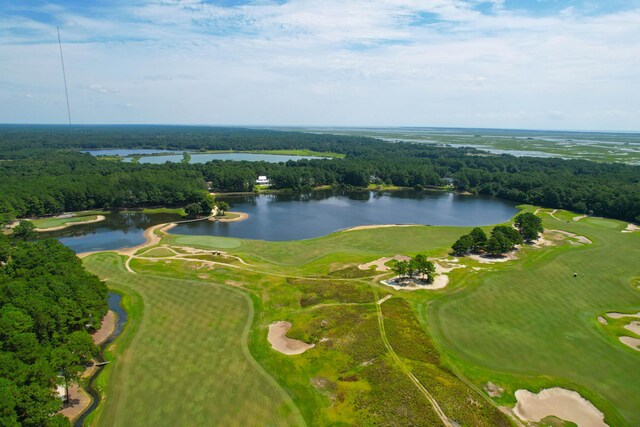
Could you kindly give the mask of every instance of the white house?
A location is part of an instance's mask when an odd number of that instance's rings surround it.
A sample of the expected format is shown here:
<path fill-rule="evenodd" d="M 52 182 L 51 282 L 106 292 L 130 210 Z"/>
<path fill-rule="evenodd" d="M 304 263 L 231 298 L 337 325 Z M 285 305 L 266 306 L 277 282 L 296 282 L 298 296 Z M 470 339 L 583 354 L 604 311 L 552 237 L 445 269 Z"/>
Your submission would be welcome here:
<path fill-rule="evenodd" d="M 269 185 L 269 181 L 266 176 L 258 176 L 258 179 L 256 180 L 256 184 L 261 185 Z"/>

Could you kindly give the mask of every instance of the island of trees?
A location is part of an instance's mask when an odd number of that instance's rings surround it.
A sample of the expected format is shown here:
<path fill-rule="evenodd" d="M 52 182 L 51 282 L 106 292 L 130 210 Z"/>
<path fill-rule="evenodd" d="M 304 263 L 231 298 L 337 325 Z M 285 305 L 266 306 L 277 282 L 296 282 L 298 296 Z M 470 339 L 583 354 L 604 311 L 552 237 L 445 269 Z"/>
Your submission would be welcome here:
<path fill-rule="evenodd" d="M 539 235 L 543 232 L 542 222 L 540 218 L 532 213 L 524 213 L 516 216 L 514 222 L 515 227 L 502 225 L 496 226 L 492 229 L 489 238 L 481 228 L 476 227 L 468 234 L 461 236 L 452 246 L 453 253 L 458 256 L 464 256 L 471 253 L 480 254 L 486 254 L 492 256 L 500 256 L 515 249 L 517 245 L 523 244 L 525 242 L 529 243 L 538 239 Z"/>

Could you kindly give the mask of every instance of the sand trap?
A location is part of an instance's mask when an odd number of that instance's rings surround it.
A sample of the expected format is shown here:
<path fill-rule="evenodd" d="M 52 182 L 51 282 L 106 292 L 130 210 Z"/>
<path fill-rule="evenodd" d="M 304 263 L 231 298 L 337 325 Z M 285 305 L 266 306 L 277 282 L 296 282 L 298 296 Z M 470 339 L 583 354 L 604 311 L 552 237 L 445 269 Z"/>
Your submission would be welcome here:
<path fill-rule="evenodd" d="M 624 336 L 618 338 L 624 344 L 637 351 L 640 351 L 640 339 Z"/>
<path fill-rule="evenodd" d="M 640 336 L 640 321 L 634 321 L 629 324 L 624 326 L 624 328 L 630 331 L 635 334 Z"/>
<path fill-rule="evenodd" d="M 402 281 L 403 284 L 397 284 L 397 280 L 399 276 L 393 278 L 388 280 L 384 280 L 380 282 L 385 285 L 391 287 L 396 290 L 412 291 L 421 290 L 435 290 L 444 288 L 449 284 L 449 279 L 447 275 L 439 275 L 434 278 L 433 283 L 429 284 L 419 284 L 413 281 L 407 279 Z"/>
<path fill-rule="evenodd" d="M 354 231 L 361 230 L 392 227 L 403 227 L 422 226 L 422 224 L 380 224 L 378 225 L 366 225 L 349 228 L 342 230 L 342 232 Z"/>
<path fill-rule="evenodd" d="M 468 258 L 472 259 L 484 264 L 489 264 L 496 263 L 505 262 L 517 259 L 517 254 L 516 256 L 517 251 L 512 251 L 500 257 L 491 257 L 483 255 L 473 254 L 468 256 Z"/>
<path fill-rule="evenodd" d="M 587 217 L 587 215 L 581 215 L 573 217 L 573 221 L 577 221 L 576 222 L 581 220 L 582 219 Z"/>
<path fill-rule="evenodd" d="M 613 312 L 609 312 L 611 313 L 606 313 L 607 317 L 609 317 L 613 319 L 618 319 L 626 317 L 631 317 L 640 318 L 640 312 L 639 312 L 636 314 L 629 314 Z"/>
<path fill-rule="evenodd" d="M 637 231 L 640 231 L 640 227 L 633 224 L 629 223 L 626 228 L 626 229 L 621 231 L 624 233 L 629 233 Z"/>
<path fill-rule="evenodd" d="M 561 230 L 548 230 L 551 232 L 559 233 L 567 236 L 576 240 L 578 244 L 592 244 L 591 240 L 584 236 L 578 235 L 577 234 Z"/>
<path fill-rule="evenodd" d="M 56 231 L 68 228 L 77 225 L 85 225 L 103 221 L 107 218 L 102 215 L 97 215 L 95 219 L 91 220 L 82 221 L 74 222 L 69 222 L 63 225 L 47 228 L 34 228 L 34 231 L 39 232 L 45 232 Z"/>
<path fill-rule="evenodd" d="M 279 321 L 269 325 L 268 339 L 273 349 L 287 355 L 295 355 L 303 353 L 314 346 L 314 344 L 308 344 L 301 341 L 285 337 L 288 330 L 292 327 L 291 323 L 284 321 Z"/>
<path fill-rule="evenodd" d="M 557 211 L 557 209 L 552 210 L 554 211 L 548 212 L 547 212 L 550 216 L 557 220 L 558 220 L 560 219 L 556 217 L 555 214 Z"/>
<path fill-rule="evenodd" d="M 602 316 L 598 316 L 597 320 L 599 320 L 597 321 L 604 325 L 608 325 L 608 321 Z"/>
<path fill-rule="evenodd" d="M 537 394 L 522 389 L 515 392 L 517 403 L 514 409 L 515 414 L 524 421 L 531 421 L 538 422 L 548 416 L 554 416 L 566 421 L 572 422 L 578 425 L 578 427 L 602 427 L 607 425 L 604 421 L 604 414 L 600 411 L 590 402 L 582 397 L 577 392 L 555 387 L 557 388 L 545 389 Z"/>
<path fill-rule="evenodd" d="M 386 266 L 385 264 L 390 261 L 394 260 L 401 261 L 408 261 L 412 258 L 402 255 L 396 255 L 393 257 L 383 257 L 371 262 L 359 265 L 358 268 L 361 270 L 366 270 L 373 266 L 376 266 L 376 271 L 380 271 L 382 272 L 390 270 L 390 267 Z"/>

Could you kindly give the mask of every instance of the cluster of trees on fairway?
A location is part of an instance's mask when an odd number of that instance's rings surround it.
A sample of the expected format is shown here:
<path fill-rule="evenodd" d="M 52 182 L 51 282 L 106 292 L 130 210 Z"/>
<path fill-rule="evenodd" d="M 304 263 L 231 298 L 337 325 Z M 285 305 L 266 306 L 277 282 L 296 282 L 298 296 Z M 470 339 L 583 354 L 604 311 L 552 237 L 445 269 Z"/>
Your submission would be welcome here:
<path fill-rule="evenodd" d="M 0 161 L 0 193 L 0 215 L 20 217 L 95 208 L 115 208 L 157 206 L 184 206 L 198 202 L 208 181 L 216 191 L 253 191 L 257 175 L 268 175 L 274 189 L 308 190 L 318 186 L 367 187 L 370 183 L 422 188 L 452 184 L 458 189 L 520 202 L 640 222 L 640 167 L 620 164 L 595 163 L 586 161 L 494 155 L 473 149 L 408 143 L 389 143 L 371 138 L 244 129 L 150 126 L 105 126 L 68 128 L 49 126 L 0 126 Z M 283 163 L 215 161 L 205 164 L 169 163 L 161 165 L 123 163 L 96 159 L 76 151 L 81 148 L 128 148 L 132 147 L 187 150 L 248 150 L 301 149 L 346 154 L 345 159 L 300 160 Z"/>
<path fill-rule="evenodd" d="M 62 402 L 55 394 L 56 385 L 76 382 L 84 369 L 84 365 L 98 350 L 87 330 L 99 327 L 101 319 L 107 312 L 107 288 L 98 278 L 86 272 L 81 262 L 70 249 L 51 239 L 32 243 L 25 240 L 23 235 L 18 238 L 10 238 L 0 234 L 0 426 L 58 426 L 69 425 L 68 420 L 60 415 L 52 416 L 61 408 Z"/>
<path fill-rule="evenodd" d="M 427 259 L 427 257 L 423 254 L 418 254 L 407 261 L 402 260 L 396 262 L 392 267 L 392 271 L 399 276 L 400 280 L 407 278 L 412 279 L 418 275 L 428 283 L 432 283 L 435 275 L 435 267 L 433 263 Z"/>
<path fill-rule="evenodd" d="M 469 234 L 461 236 L 451 247 L 455 255 L 462 256 L 472 253 L 485 253 L 494 256 L 502 255 L 514 249 L 516 245 L 536 240 L 543 229 L 541 219 L 532 213 L 524 213 L 515 217 L 515 227 L 499 225 L 493 228 L 489 237 L 486 234 L 481 228 L 477 227 L 472 230 Z"/>

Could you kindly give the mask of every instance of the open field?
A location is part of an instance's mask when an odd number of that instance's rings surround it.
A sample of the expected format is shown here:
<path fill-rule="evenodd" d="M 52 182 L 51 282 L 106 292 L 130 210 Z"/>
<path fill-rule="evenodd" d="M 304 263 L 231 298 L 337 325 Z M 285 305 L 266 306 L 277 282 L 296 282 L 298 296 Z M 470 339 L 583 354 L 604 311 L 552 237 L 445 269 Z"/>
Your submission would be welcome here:
<path fill-rule="evenodd" d="M 640 421 L 640 377 L 637 369 L 640 353 L 620 343 L 617 336 L 633 334 L 623 327 L 631 320 L 609 318 L 608 326 L 597 320 L 608 312 L 637 313 L 640 309 L 640 294 L 634 281 L 640 274 L 634 262 L 640 254 L 640 233 L 623 233 L 626 223 L 596 218 L 578 218 L 570 212 L 538 210 L 546 228 L 575 234 L 549 232 L 550 245 L 522 247 L 515 260 L 491 265 L 460 257 L 460 267 L 448 272 L 449 284 L 441 290 L 408 292 L 396 291 L 378 282 L 394 273 L 360 269 L 356 266 L 387 256 L 425 254 L 431 257 L 447 257 L 451 243 L 470 229 L 463 227 L 392 227 L 342 232 L 304 241 L 268 242 L 205 236 L 162 235 L 161 246 L 145 248 L 126 263 L 134 274 L 124 271 L 124 258 L 110 253 L 85 257 L 87 268 L 106 279 L 110 287 L 139 300 L 137 322 L 120 338 L 113 351 L 116 361 L 101 379 L 108 398 L 94 419 L 100 425 L 117 425 L 126 418 L 147 424 L 159 419 L 175 425 L 187 422 L 181 407 L 193 417 L 222 416 L 228 424 L 271 424 L 344 425 L 416 425 L 507 426 L 512 422 L 497 406 L 513 407 L 515 390 L 561 387 L 577 391 L 603 412 L 609 425 L 637 425 Z M 286 337 L 315 345 L 298 355 L 286 355 L 272 349 L 267 339 L 268 326 L 282 320 L 292 325 Z M 173 383 L 160 381 L 168 371 Z M 523 205 L 524 212 L 537 208 Z"/>

